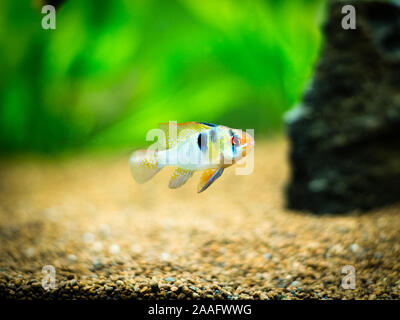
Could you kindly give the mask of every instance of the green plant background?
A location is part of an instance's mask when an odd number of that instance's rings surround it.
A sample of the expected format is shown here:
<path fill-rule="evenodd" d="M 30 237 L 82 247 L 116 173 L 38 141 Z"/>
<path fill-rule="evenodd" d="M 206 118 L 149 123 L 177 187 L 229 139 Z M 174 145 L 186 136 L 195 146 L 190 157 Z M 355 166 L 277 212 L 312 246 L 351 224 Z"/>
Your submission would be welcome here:
<path fill-rule="evenodd" d="M 172 120 L 182 122 L 195 120 L 222 124 L 241 129 L 254 128 L 257 136 L 268 135 L 282 130 L 282 115 L 300 99 L 302 90 L 310 77 L 321 43 L 320 23 L 325 3 L 321 0 L 242 0 L 175 0 L 134 0 L 93 1 L 67 0 L 57 11 L 56 30 L 43 30 L 41 8 L 28 1 L 2 0 L 0 4 L 0 144 L 2 153 L 17 152 L 53 152 L 88 149 L 127 149 L 143 145 L 147 131 L 161 122 Z"/>

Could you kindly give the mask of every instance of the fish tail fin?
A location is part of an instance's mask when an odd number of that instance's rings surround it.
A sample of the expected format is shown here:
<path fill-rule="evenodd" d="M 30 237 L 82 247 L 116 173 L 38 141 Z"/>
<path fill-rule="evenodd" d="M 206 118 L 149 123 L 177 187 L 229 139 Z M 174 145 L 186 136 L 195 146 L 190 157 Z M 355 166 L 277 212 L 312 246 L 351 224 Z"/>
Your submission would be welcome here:
<path fill-rule="evenodd" d="M 163 166 L 159 164 L 156 151 L 140 150 L 136 150 L 138 151 L 133 152 L 129 160 L 130 164 L 131 172 L 134 179 L 139 183 L 144 183 L 151 179 L 155 174 L 161 170 Z"/>

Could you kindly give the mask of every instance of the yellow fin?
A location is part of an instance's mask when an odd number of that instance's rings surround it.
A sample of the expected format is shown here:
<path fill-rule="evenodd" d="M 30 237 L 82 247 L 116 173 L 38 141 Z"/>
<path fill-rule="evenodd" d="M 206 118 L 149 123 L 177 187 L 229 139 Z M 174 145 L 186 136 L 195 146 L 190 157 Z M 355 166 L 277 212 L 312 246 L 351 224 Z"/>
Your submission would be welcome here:
<path fill-rule="evenodd" d="M 136 150 L 131 156 L 129 160 L 132 175 L 138 183 L 144 183 L 151 179 L 154 175 L 162 169 L 157 160 L 157 156 L 156 152 L 152 151 L 140 150 Z"/>
<path fill-rule="evenodd" d="M 179 187 L 186 183 L 187 180 L 193 175 L 193 171 L 189 170 L 186 170 L 181 168 L 177 168 L 173 173 L 170 180 L 169 184 L 169 188 L 174 189 Z"/>
<path fill-rule="evenodd" d="M 221 176 L 224 170 L 223 168 L 218 168 L 220 169 L 210 169 L 204 170 L 201 176 L 198 186 L 198 193 L 200 193 L 204 191 L 217 179 Z"/>
<path fill-rule="evenodd" d="M 164 131 L 166 137 L 166 141 L 165 148 L 168 149 L 172 148 L 181 142 L 186 140 L 190 136 L 193 134 L 196 134 L 209 129 L 214 125 L 197 122 L 189 122 L 178 124 L 176 124 L 176 133 L 173 132 L 174 122 L 171 122 L 171 129 L 170 127 L 170 123 L 160 123 L 159 128 Z"/>

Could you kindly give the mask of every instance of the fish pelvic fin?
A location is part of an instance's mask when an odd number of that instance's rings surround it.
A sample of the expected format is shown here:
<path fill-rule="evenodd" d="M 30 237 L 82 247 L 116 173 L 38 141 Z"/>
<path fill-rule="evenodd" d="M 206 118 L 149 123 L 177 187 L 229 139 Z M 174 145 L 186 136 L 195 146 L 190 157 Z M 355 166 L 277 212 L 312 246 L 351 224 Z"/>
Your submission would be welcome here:
<path fill-rule="evenodd" d="M 193 174 L 193 171 L 180 168 L 177 168 L 173 173 L 169 182 L 169 188 L 174 189 L 178 188 L 185 184 Z"/>
<path fill-rule="evenodd" d="M 152 178 L 155 174 L 161 170 L 163 166 L 159 164 L 157 157 L 157 152 L 148 150 L 138 150 L 133 152 L 129 160 L 130 164 L 131 172 L 133 177 L 137 182 L 141 184 L 146 182 Z"/>
<path fill-rule="evenodd" d="M 216 169 L 210 169 L 204 170 L 201 176 L 198 186 L 198 193 L 200 193 L 204 191 L 214 182 L 221 176 L 224 170 L 224 168 L 220 168 Z"/>

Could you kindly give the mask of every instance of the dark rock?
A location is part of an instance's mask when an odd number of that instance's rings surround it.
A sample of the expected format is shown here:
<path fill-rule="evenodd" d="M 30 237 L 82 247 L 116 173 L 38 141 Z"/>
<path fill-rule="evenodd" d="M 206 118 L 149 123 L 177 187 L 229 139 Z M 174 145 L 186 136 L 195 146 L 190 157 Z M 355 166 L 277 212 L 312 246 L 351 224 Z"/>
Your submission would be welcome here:
<path fill-rule="evenodd" d="M 301 104 L 286 114 L 285 120 L 291 144 L 290 155 L 290 162 L 292 170 L 291 179 L 287 188 L 287 205 L 290 209 L 311 211 L 317 213 L 342 213 L 357 209 L 366 210 L 400 201 L 400 12 L 400 5 L 380 2 L 351 1 L 330 3 L 326 22 L 323 30 L 324 36 L 324 43 L 310 87 L 305 91 Z M 352 4 L 356 10 L 356 29 L 343 29 L 341 23 L 343 16 L 341 9 L 346 4 Z"/>

